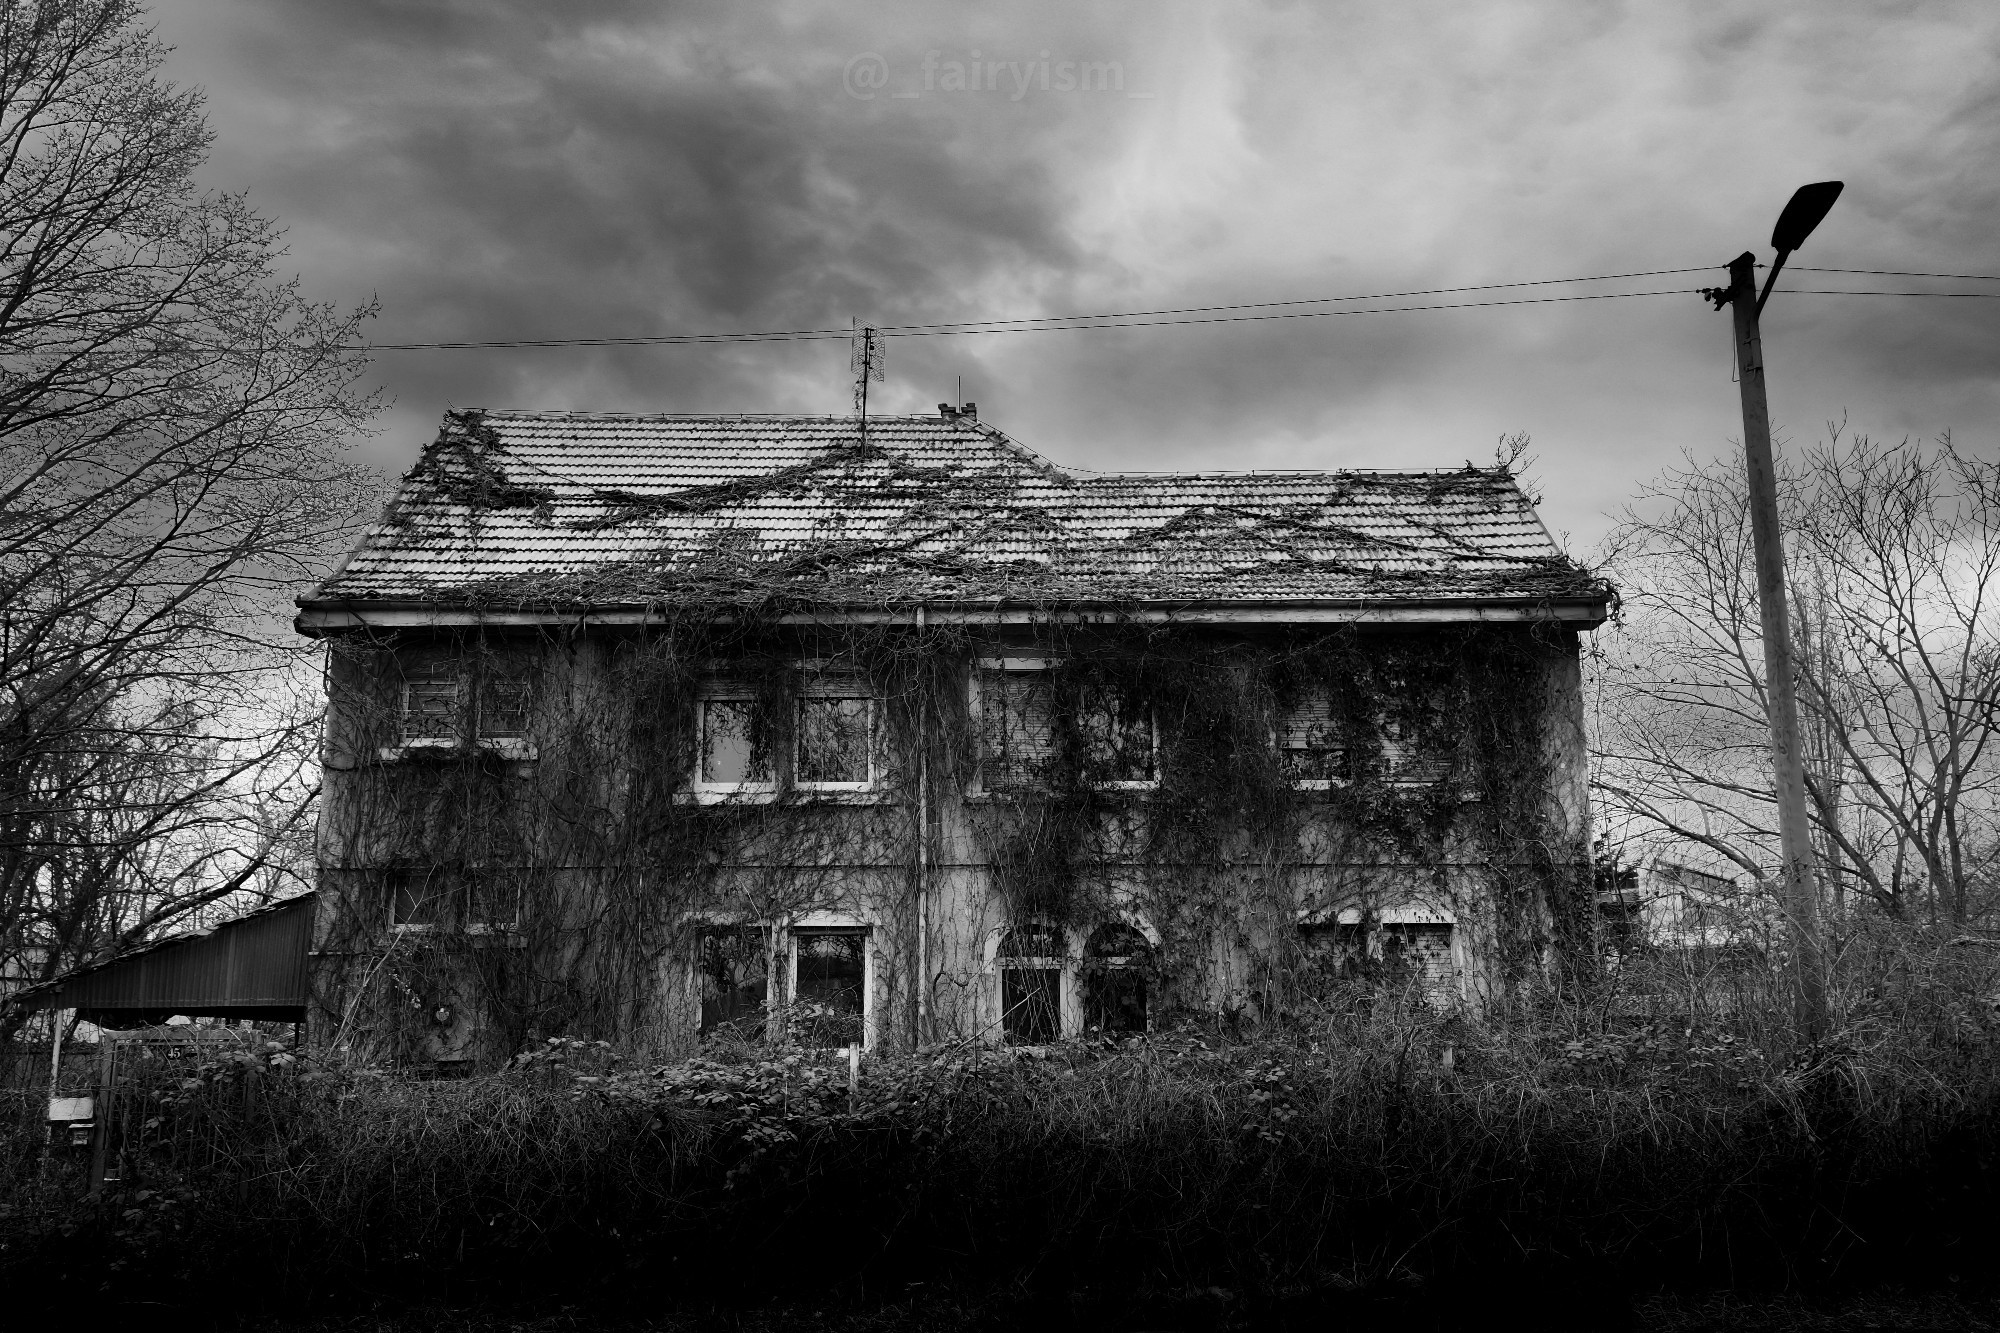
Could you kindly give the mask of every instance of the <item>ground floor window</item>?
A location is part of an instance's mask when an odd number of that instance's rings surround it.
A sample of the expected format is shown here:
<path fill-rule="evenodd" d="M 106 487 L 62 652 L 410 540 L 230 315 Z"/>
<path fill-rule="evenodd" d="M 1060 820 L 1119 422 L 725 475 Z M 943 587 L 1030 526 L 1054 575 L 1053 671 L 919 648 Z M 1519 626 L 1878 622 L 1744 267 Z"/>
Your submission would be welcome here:
<path fill-rule="evenodd" d="M 844 1047 L 864 1044 L 867 927 L 828 927 L 792 930 L 796 970 L 792 1007 L 794 1034 L 805 1045 L 819 1047 Z"/>
<path fill-rule="evenodd" d="M 1308 972 L 1325 980 L 1369 982 L 1390 990 L 1412 992 L 1432 1002 L 1444 1002 L 1457 995 L 1457 975 L 1453 952 L 1453 925 L 1434 922 L 1379 922 L 1374 924 L 1327 922 L 1300 925 L 1300 942 Z"/>
<path fill-rule="evenodd" d="M 1387 923 L 1382 928 L 1381 952 L 1387 980 L 1393 985 L 1416 990 L 1427 996 L 1443 997 L 1455 991 L 1455 970 L 1452 958 L 1452 925 L 1432 923 Z"/>
<path fill-rule="evenodd" d="M 1148 1028 L 1148 978 L 1152 947 L 1141 932 L 1128 924 L 1116 923 L 1099 926 L 1086 940 L 1082 973 L 1084 1022 L 1086 1032 L 1115 1033 L 1144 1033 Z"/>
<path fill-rule="evenodd" d="M 1000 973 L 1002 1031 L 1009 1042 L 1019 1044 L 1041 1044 L 1054 1041 L 1061 1035 L 1061 983 L 1065 951 L 1059 930 L 1045 925 L 1024 925 L 1011 928 L 1001 940 L 997 958 Z"/>
<path fill-rule="evenodd" d="M 769 975 L 767 934 L 760 926 L 705 928 L 697 941 L 696 964 L 701 1006 L 700 1032 L 705 1036 L 728 1028 L 746 1038 L 761 1035 L 765 1027 Z"/>

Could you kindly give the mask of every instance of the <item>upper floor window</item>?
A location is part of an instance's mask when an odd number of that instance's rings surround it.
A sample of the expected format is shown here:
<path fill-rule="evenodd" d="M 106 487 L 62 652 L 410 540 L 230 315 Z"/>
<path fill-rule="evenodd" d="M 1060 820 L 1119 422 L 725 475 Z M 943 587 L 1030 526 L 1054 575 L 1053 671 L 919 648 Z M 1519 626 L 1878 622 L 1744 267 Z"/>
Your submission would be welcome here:
<path fill-rule="evenodd" d="M 696 789 L 708 791 L 749 792 L 775 790 L 776 776 L 771 751 L 767 710 L 747 691 L 719 687 L 708 690 L 697 702 L 698 751 L 695 778 Z"/>
<path fill-rule="evenodd" d="M 749 686 L 716 681 L 703 689 L 696 703 L 697 756 L 693 783 L 697 796 L 713 799 L 740 796 L 771 800 L 785 784 L 806 792 L 868 792 L 880 785 L 879 704 L 864 682 L 837 678 L 807 680 L 794 694 L 756 690 Z"/>
<path fill-rule="evenodd" d="M 403 746 L 462 745 L 483 742 L 520 742 L 529 734 L 531 691 L 527 663 L 494 654 L 463 655 L 441 651 L 426 651 L 404 656 L 399 704 L 400 738 Z"/>
<path fill-rule="evenodd" d="M 1058 762 L 1062 757 L 1061 702 L 1046 659 L 1027 657 L 984 660 L 974 678 L 979 751 L 979 788 L 995 792 L 1047 789 L 1055 778 Z M 1107 788 L 1145 788 L 1156 784 L 1158 773 L 1158 735 L 1151 704 L 1135 692 L 1093 683 L 1078 691 L 1074 699 L 1076 752 L 1072 757 L 1085 784 Z"/>
<path fill-rule="evenodd" d="M 858 687 L 833 684 L 809 684 L 798 701 L 794 738 L 794 781 L 802 788 L 825 790 L 863 790 L 876 781 L 876 708 L 874 699 Z"/>
<path fill-rule="evenodd" d="M 1281 772 L 1294 783 L 1308 787 L 1327 787 L 1348 777 L 1348 752 L 1326 691 L 1317 690 L 1298 699 L 1280 711 L 1275 736 Z"/>

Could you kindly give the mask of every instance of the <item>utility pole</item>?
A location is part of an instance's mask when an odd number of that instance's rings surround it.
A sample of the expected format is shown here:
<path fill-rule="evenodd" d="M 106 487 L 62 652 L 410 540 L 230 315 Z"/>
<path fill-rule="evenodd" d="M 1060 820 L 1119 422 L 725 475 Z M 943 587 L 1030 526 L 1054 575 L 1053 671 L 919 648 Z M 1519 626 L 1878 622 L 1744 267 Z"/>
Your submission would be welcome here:
<path fill-rule="evenodd" d="M 1765 666 L 1766 703 L 1771 740 L 1781 849 L 1780 897 L 1789 926 L 1795 1014 L 1801 1033 L 1811 1041 L 1825 1033 L 1827 1016 L 1814 854 L 1805 790 L 1802 740 L 1798 719 L 1784 561 L 1759 318 L 1785 260 L 1823 218 L 1842 188 L 1838 181 L 1801 187 L 1781 215 L 1771 244 L 1779 252 L 1761 298 L 1756 287 L 1754 254 L 1747 251 L 1729 264 L 1730 287 L 1704 292 L 1718 307 L 1732 308 L 1744 430 L 1748 491 Z"/>

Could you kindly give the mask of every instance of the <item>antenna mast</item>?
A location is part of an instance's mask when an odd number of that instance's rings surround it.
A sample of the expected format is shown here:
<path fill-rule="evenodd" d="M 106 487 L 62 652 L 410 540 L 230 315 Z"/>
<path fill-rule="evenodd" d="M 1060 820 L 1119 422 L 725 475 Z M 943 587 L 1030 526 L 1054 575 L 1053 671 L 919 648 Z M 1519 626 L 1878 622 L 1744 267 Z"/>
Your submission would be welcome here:
<path fill-rule="evenodd" d="M 879 382 L 885 379 L 885 350 L 883 337 L 876 328 L 859 326 L 856 319 L 851 341 L 851 367 L 854 378 L 854 405 L 859 424 L 861 448 L 867 448 L 867 418 L 868 386 L 870 379 Z"/>

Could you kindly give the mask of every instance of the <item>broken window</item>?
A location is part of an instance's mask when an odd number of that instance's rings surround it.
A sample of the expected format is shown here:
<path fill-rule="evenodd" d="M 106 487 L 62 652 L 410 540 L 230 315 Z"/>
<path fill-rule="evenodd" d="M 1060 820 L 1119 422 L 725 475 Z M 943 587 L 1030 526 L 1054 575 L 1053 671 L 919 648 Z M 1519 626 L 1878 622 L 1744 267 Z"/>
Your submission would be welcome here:
<path fill-rule="evenodd" d="M 1332 711 L 1331 702 L 1325 692 L 1318 691 L 1281 710 L 1276 736 L 1280 769 L 1290 781 L 1312 786 L 1326 786 L 1349 777 L 1347 748 Z"/>
<path fill-rule="evenodd" d="M 700 1034 L 707 1035 L 727 1026 L 746 1038 L 761 1035 L 764 1030 L 769 978 L 767 931 L 755 925 L 705 928 L 697 937 L 696 970 L 700 988 Z"/>
<path fill-rule="evenodd" d="M 1152 948 L 1142 932 L 1127 924 L 1111 923 L 1096 928 L 1086 942 L 1084 954 L 1084 1030 L 1111 1033 L 1144 1033 L 1148 1028 L 1148 974 Z"/>
<path fill-rule="evenodd" d="M 1113 786 L 1134 786 L 1150 784 L 1156 779 L 1157 744 L 1152 710 L 1145 700 L 1129 692 L 1110 687 L 1099 687 L 1088 690 L 1079 718 L 1086 776 L 1094 783 Z"/>
<path fill-rule="evenodd" d="M 841 1047 L 864 1045 L 866 927 L 832 927 L 792 930 L 795 959 L 793 1014 L 796 1035 L 806 1046 Z"/>
<path fill-rule="evenodd" d="M 813 692 L 798 700 L 795 755 L 795 780 L 800 786 L 827 789 L 864 789 L 874 778 L 874 703 L 870 697 Z"/>
<path fill-rule="evenodd" d="M 988 792 L 1031 789 L 1046 786 L 1055 754 L 1055 711 L 1047 673 L 1040 670 L 988 670 L 981 673 L 979 700 L 980 783 Z"/>
<path fill-rule="evenodd" d="M 702 788 L 738 790 L 767 789 L 775 785 L 766 731 L 756 700 L 748 697 L 710 697 L 698 701 L 699 748 L 697 782 Z"/>
<path fill-rule="evenodd" d="M 1020 1044 L 1042 1044 L 1058 1039 L 1061 1029 L 1061 983 L 1064 950 L 1060 934 L 1054 927 L 1036 924 L 1013 927 L 1002 938 L 997 955 L 1001 984 L 1002 1028 L 1007 1041 Z"/>

